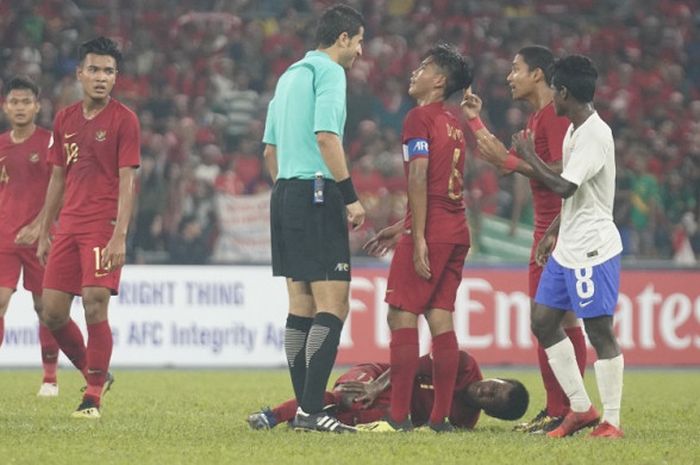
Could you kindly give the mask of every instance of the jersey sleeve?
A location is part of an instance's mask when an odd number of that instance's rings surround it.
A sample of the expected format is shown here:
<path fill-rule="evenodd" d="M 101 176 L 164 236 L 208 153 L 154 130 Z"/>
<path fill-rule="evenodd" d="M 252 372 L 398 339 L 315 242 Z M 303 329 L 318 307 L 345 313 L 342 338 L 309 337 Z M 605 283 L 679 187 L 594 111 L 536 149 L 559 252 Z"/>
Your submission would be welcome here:
<path fill-rule="evenodd" d="M 419 107 L 410 111 L 405 118 L 402 133 L 404 153 L 404 160 L 408 162 L 418 158 L 428 158 L 430 153 L 429 136 L 429 126 L 424 113 Z"/>
<path fill-rule="evenodd" d="M 61 122 L 63 113 L 61 110 L 56 116 L 54 120 L 53 131 L 49 140 L 48 144 L 47 163 L 50 165 L 65 166 L 65 162 L 63 154 L 63 136 L 61 132 Z"/>
<path fill-rule="evenodd" d="M 420 106 L 409 111 L 404 121 L 402 135 L 402 143 L 406 144 L 413 139 L 422 139 L 428 141 L 429 139 L 429 125 L 425 113 L 421 111 Z"/>
<path fill-rule="evenodd" d="M 562 160 L 563 146 L 563 141 L 570 125 L 570 121 L 567 118 L 555 116 L 554 112 L 552 118 L 545 124 L 548 150 L 549 154 L 549 159 L 543 160 L 547 163 L 554 163 Z"/>
<path fill-rule="evenodd" d="M 565 179 L 579 186 L 583 183 L 590 179 L 604 167 L 606 147 L 600 139 L 596 137 L 579 137 L 574 147 L 566 165 L 561 175 Z"/>
<path fill-rule="evenodd" d="M 276 139 L 276 135 L 274 121 L 274 102 L 275 102 L 274 98 L 269 103 L 267 112 L 263 138 L 263 143 L 271 145 L 277 145 Z"/>
<path fill-rule="evenodd" d="M 343 133 L 346 98 L 346 76 L 341 66 L 334 66 L 317 70 L 317 74 L 314 81 L 316 95 L 314 121 L 314 132 L 331 132 L 340 136 Z"/>
<path fill-rule="evenodd" d="M 140 127 L 138 119 L 132 112 L 127 112 L 120 126 L 118 136 L 118 164 L 119 168 L 128 167 L 138 167 L 140 164 Z"/>

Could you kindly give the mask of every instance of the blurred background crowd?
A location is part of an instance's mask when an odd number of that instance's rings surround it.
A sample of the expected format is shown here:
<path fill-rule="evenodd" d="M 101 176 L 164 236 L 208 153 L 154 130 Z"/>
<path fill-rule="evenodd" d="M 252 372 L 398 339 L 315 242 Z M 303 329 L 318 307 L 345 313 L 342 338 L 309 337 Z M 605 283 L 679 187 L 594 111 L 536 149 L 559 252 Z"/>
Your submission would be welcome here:
<path fill-rule="evenodd" d="M 368 212 L 368 222 L 351 240 L 355 253 L 361 254 L 361 244 L 372 233 L 402 217 L 406 202 L 400 138 L 402 118 L 414 104 L 406 94 L 409 76 L 424 52 L 439 39 L 455 43 L 473 62 L 476 72 L 474 89 L 485 101 L 483 120 L 505 142 L 524 125 L 530 109 L 512 100 L 505 80 L 515 51 L 527 44 L 544 44 L 557 54 L 582 53 L 592 57 L 600 72 L 595 105 L 615 134 L 618 166 L 615 220 L 622 234 L 628 259 L 672 259 L 680 263 L 693 263 L 700 252 L 698 225 L 700 189 L 700 8 L 695 0 L 545 0 L 541 1 L 413 0 L 347 0 L 364 14 L 367 23 L 363 56 L 348 74 L 348 115 L 345 144 L 355 183 Z M 142 124 L 142 157 L 138 204 L 129 245 L 132 263 L 209 263 L 220 229 L 216 203 L 219 195 L 252 195 L 270 190 L 271 182 L 264 169 L 261 141 L 266 110 L 279 75 L 313 46 L 313 18 L 332 2 L 303 0 L 0 0 L 0 78 L 4 81 L 20 73 L 33 77 L 42 87 L 40 125 L 50 128 L 55 111 L 81 98 L 75 75 L 77 45 L 95 35 L 107 35 L 119 41 L 125 54 L 114 95 L 136 111 Z M 511 223 L 509 235 L 532 222 L 528 183 L 517 176 L 501 177 L 473 154 L 474 140 L 468 136 L 471 152 L 464 186 L 474 244 L 479 248 L 482 218 L 501 217 Z M 452 102 L 458 110 L 459 96 Z"/>

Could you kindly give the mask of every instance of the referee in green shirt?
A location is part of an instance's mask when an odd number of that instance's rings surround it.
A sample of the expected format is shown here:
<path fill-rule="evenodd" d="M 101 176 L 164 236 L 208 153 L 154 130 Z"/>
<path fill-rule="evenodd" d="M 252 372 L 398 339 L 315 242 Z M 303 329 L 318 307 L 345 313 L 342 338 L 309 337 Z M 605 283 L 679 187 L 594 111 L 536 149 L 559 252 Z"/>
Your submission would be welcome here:
<path fill-rule="evenodd" d="M 269 105 L 263 141 L 266 164 L 275 183 L 271 199 L 271 222 L 273 275 L 286 277 L 289 300 L 289 309 L 285 332 L 285 349 L 293 387 L 299 406 L 293 425 L 295 429 L 342 433 L 355 432 L 354 428 L 343 424 L 323 410 L 323 396 L 334 363 L 343 323 L 349 310 L 349 287 L 351 275 L 347 220 L 357 228 L 364 222 L 365 212 L 357 197 L 347 168 L 342 140 L 346 116 L 346 71 L 362 53 L 364 22 L 361 14 L 349 6 L 337 5 L 326 9 L 319 20 L 316 36 L 319 47 L 288 68 L 278 81 L 273 98 Z"/>

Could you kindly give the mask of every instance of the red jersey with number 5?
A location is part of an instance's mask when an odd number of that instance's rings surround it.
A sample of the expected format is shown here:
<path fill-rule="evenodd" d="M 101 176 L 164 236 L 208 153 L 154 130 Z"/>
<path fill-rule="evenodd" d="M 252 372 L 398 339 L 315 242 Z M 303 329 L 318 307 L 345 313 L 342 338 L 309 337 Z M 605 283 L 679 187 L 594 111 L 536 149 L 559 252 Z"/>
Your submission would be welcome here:
<path fill-rule="evenodd" d="M 111 99 L 107 106 L 91 119 L 84 118 L 82 102 L 74 104 L 60 111 L 56 116 L 54 124 L 54 141 L 49 153 L 49 163 L 66 169 L 64 200 L 59 219 L 59 232 L 66 233 L 97 231 L 114 226 L 117 214 L 119 187 L 119 169 L 125 167 L 138 167 L 140 163 L 140 132 L 138 119 L 130 109 L 115 99 Z"/>
<path fill-rule="evenodd" d="M 441 101 L 413 108 L 407 115 L 404 121 L 402 135 L 404 166 L 408 178 L 410 162 L 419 158 L 428 158 L 427 185 L 427 216 L 425 236 L 428 243 L 470 244 L 469 232 L 466 220 L 463 193 L 463 185 L 465 165 L 465 141 L 459 122 Z M 405 223 L 406 229 L 411 229 L 411 212 L 408 208 Z M 405 235 L 402 240 L 411 240 L 410 235 Z"/>
<path fill-rule="evenodd" d="M 49 178 L 49 167 L 47 163 L 47 154 L 51 133 L 45 129 L 36 126 L 34 133 L 26 140 L 20 143 L 14 143 L 11 139 L 9 131 L 0 135 L 0 248 L 12 248 L 16 247 L 14 243 L 15 238 L 20 229 L 33 221 L 37 216 L 43 205 Z"/>

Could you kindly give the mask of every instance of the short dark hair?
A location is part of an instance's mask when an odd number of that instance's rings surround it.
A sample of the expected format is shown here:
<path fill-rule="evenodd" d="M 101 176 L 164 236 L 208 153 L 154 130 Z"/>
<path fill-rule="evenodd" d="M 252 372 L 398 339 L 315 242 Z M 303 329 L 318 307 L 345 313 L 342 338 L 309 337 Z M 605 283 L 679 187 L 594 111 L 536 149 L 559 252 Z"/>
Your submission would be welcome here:
<path fill-rule="evenodd" d="M 317 44 L 321 47 L 328 47 L 332 46 L 343 32 L 347 32 L 350 37 L 357 35 L 362 27 L 364 27 L 364 18 L 358 11 L 351 7 L 343 4 L 339 4 L 328 8 L 323 12 L 318 22 L 316 37 Z"/>
<path fill-rule="evenodd" d="M 588 57 L 581 55 L 571 55 L 556 61 L 552 66 L 552 84 L 557 90 L 566 87 L 569 93 L 581 103 L 587 103 L 592 101 L 595 93 L 596 81 L 598 73 L 593 63 Z"/>
<path fill-rule="evenodd" d="M 551 67 L 555 61 L 554 55 L 550 49 L 546 47 L 537 45 L 522 47 L 521 49 L 516 53 L 522 57 L 524 62 L 528 65 L 529 70 L 533 71 L 538 68 L 542 70 L 545 80 L 548 85 L 551 83 Z"/>
<path fill-rule="evenodd" d="M 522 417 L 527 410 L 529 403 L 529 393 L 522 383 L 513 379 L 502 379 L 502 381 L 511 385 L 512 389 L 510 390 L 507 403 L 499 409 L 485 410 L 486 415 L 505 420 L 516 420 Z"/>
<path fill-rule="evenodd" d="M 439 43 L 433 47 L 426 53 L 425 58 L 432 58 L 433 62 L 442 70 L 446 77 L 446 83 L 444 91 L 444 99 L 449 98 L 455 91 L 469 87 L 473 79 L 473 74 L 471 66 L 469 62 L 458 50 L 455 46 L 447 43 Z"/>
<path fill-rule="evenodd" d="M 80 45 L 78 53 L 79 55 L 79 62 L 82 63 L 87 55 L 91 53 L 98 55 L 108 55 L 113 57 L 118 67 L 122 60 L 122 54 L 116 42 L 106 37 L 101 36 L 87 41 Z"/>
<path fill-rule="evenodd" d="M 9 81 L 5 86 L 3 90 L 3 94 L 5 97 L 13 90 L 29 90 L 33 93 L 36 98 L 38 98 L 40 93 L 38 85 L 30 78 L 27 76 L 16 76 Z"/>

